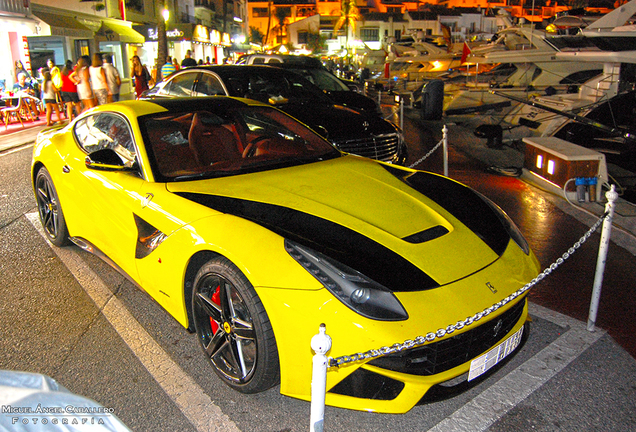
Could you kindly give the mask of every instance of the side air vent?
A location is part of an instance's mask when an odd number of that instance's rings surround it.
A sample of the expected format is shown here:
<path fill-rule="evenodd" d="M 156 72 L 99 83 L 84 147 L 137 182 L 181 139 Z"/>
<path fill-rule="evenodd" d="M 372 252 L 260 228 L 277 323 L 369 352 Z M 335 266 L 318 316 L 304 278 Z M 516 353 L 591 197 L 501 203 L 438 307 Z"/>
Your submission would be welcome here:
<path fill-rule="evenodd" d="M 433 227 L 428 229 L 411 235 L 403 238 L 407 242 L 415 244 L 423 243 L 443 236 L 444 235 L 449 233 L 448 229 L 440 225 Z"/>
<path fill-rule="evenodd" d="M 154 251 L 167 237 L 166 235 L 135 214 L 133 214 L 138 231 L 138 237 L 136 245 L 135 258 L 140 259 L 144 258 Z"/>

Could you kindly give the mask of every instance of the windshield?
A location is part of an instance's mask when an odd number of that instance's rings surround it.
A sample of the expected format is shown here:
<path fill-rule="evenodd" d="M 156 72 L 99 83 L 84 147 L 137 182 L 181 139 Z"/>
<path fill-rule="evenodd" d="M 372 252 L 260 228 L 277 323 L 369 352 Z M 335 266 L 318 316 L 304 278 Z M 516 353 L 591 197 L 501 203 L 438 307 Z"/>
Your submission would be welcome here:
<path fill-rule="evenodd" d="M 339 152 L 332 145 L 300 123 L 276 109 L 265 107 L 247 106 L 219 113 L 206 110 L 162 113 L 141 117 L 139 121 L 154 175 L 156 180 L 165 182 L 234 175 L 307 163 L 340 156 Z"/>
<path fill-rule="evenodd" d="M 297 103 L 332 103 L 330 99 L 318 88 L 296 73 L 285 72 L 275 69 L 273 73 L 270 67 L 266 69 L 247 69 L 239 72 L 234 69 L 223 70 L 224 75 L 223 79 L 231 96 L 243 97 L 267 103 L 284 103 L 288 102 Z"/>
<path fill-rule="evenodd" d="M 315 68 L 315 69 L 310 68 L 308 69 L 290 69 L 300 74 L 323 91 L 350 91 L 349 88 L 336 77 L 330 73 L 324 70 Z"/>

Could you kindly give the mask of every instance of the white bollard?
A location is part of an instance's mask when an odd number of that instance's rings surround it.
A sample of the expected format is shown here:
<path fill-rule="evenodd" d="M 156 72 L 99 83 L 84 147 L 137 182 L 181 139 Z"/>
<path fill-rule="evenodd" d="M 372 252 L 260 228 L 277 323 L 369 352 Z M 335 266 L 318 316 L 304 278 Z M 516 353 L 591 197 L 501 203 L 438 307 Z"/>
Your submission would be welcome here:
<path fill-rule="evenodd" d="M 445 177 L 448 177 L 448 136 L 447 138 L 448 129 L 446 125 L 444 125 L 443 128 L 443 139 L 442 137 L 443 143 L 443 173 Z"/>
<path fill-rule="evenodd" d="M 587 325 L 587 330 L 591 332 L 595 330 L 595 326 L 600 298 L 604 272 L 608 250 L 614 212 L 615 202 L 619 195 L 615 190 L 615 185 L 611 185 L 611 189 L 605 194 L 608 201 L 605 208 L 607 216 L 603 222 L 596 269 Z"/>
<path fill-rule="evenodd" d="M 325 324 L 320 324 L 319 333 L 313 336 L 311 342 L 311 347 L 314 352 L 312 373 L 311 394 L 310 432 L 323 432 L 324 428 L 324 415 L 326 392 L 327 359 L 326 354 L 331 348 L 332 343 L 331 339 L 326 333 L 326 328 Z"/>

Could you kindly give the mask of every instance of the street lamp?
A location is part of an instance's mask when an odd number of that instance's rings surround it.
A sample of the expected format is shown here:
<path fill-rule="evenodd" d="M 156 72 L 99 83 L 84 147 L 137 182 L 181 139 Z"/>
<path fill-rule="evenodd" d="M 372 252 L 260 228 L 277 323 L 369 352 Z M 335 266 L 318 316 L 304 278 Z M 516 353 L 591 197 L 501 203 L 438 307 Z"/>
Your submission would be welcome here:
<path fill-rule="evenodd" d="M 166 21 L 166 24 L 169 19 L 170 15 L 170 11 L 166 8 L 165 7 L 162 11 L 162 15 L 164 19 L 165 23 Z"/>

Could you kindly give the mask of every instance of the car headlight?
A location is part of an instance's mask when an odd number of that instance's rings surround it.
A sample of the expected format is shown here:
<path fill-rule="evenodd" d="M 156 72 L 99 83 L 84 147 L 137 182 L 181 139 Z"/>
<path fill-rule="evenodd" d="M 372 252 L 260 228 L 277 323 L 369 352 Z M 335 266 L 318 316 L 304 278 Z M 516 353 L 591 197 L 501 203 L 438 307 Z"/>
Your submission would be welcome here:
<path fill-rule="evenodd" d="M 285 246 L 288 253 L 304 268 L 322 284 L 337 298 L 343 303 L 357 313 L 365 317 L 377 320 L 396 321 L 408 319 L 408 313 L 394 295 L 387 288 L 365 276 L 361 273 L 343 264 L 324 255 L 286 239 Z"/>
<path fill-rule="evenodd" d="M 496 204 L 492 201 L 483 195 L 475 191 L 482 200 L 488 204 L 499 219 L 506 230 L 510 236 L 515 242 L 523 251 L 528 256 L 530 251 L 529 245 L 527 241 L 519 229 L 509 216 Z"/>

